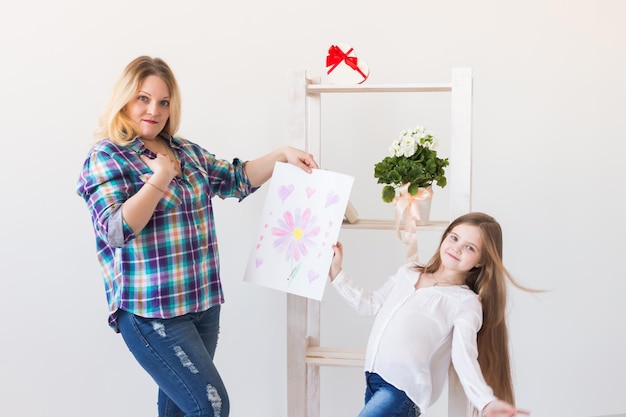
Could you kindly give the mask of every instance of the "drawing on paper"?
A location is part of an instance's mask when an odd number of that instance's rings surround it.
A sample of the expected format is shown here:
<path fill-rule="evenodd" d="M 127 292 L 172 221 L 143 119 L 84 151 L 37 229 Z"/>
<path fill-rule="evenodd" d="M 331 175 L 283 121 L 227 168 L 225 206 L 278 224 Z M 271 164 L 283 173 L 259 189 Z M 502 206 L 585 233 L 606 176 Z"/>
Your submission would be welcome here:
<path fill-rule="evenodd" d="M 277 162 L 269 187 L 261 219 L 258 235 L 248 263 L 244 280 L 267 287 L 320 300 L 323 294 L 332 257 L 332 244 L 337 240 L 354 178 L 343 174 L 315 169 L 311 175 L 294 166 Z"/>

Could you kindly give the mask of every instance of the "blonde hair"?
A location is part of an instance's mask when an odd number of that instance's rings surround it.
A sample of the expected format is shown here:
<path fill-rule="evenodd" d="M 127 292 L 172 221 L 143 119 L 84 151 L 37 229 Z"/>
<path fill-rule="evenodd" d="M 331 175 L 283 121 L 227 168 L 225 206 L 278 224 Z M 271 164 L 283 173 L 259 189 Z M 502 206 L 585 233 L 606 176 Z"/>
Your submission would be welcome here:
<path fill-rule="evenodd" d="M 483 312 L 483 324 L 477 336 L 478 360 L 484 377 L 487 383 L 493 390 L 496 397 L 514 405 L 514 395 L 509 354 L 508 333 L 505 314 L 507 296 L 506 279 L 522 290 L 533 291 L 522 286 L 515 281 L 503 265 L 502 256 L 503 243 L 501 226 L 494 218 L 486 214 L 478 212 L 472 212 L 459 217 L 449 224 L 442 236 L 440 246 L 449 234 L 457 225 L 462 224 L 474 225 L 480 229 L 482 236 L 482 244 L 480 266 L 468 271 L 465 282 L 479 296 Z M 443 264 L 438 250 L 426 265 L 418 267 L 419 271 L 431 273 L 437 271 Z"/>
<path fill-rule="evenodd" d="M 115 83 L 108 101 L 99 119 L 99 126 L 93 136 L 97 140 L 108 138 L 117 144 L 124 145 L 134 140 L 139 134 L 138 126 L 124 112 L 125 107 L 136 95 L 144 80 L 151 75 L 157 76 L 163 80 L 168 88 L 170 105 L 169 104 L 170 116 L 164 127 L 163 131 L 174 137 L 177 132 L 180 124 L 181 104 L 180 91 L 175 77 L 171 69 L 162 59 L 145 56 L 140 56 L 129 63 Z"/>

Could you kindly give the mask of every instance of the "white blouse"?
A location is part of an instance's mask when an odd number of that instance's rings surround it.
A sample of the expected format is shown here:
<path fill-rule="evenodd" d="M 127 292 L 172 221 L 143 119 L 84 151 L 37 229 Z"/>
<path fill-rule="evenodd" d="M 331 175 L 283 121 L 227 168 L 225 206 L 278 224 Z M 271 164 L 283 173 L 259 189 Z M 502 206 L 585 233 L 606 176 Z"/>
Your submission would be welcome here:
<path fill-rule="evenodd" d="M 403 266 L 376 291 L 367 292 L 355 284 L 345 272 L 341 271 L 331 283 L 360 315 L 376 316 L 368 341 L 365 362 L 365 371 L 377 373 L 386 381 L 404 392 L 424 412 L 440 395 L 452 362 L 467 397 L 478 410 L 482 410 L 488 403 L 496 399 L 491 388 L 486 384 L 477 359 L 476 335 L 482 324 L 482 308 L 477 295 L 466 286 L 439 286 L 414 289 L 421 274 L 413 268 L 415 264 L 411 263 Z"/>

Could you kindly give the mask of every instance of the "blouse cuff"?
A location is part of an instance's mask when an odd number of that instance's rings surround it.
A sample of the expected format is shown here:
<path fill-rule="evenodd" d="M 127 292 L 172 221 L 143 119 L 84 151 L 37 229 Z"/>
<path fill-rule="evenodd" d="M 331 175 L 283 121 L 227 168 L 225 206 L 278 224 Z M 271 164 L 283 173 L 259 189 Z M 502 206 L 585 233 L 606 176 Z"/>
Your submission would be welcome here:
<path fill-rule="evenodd" d="M 340 282 L 344 280 L 346 275 L 344 271 L 344 269 L 343 268 L 331 282 L 334 285 L 338 285 L 342 283 Z"/>
<path fill-rule="evenodd" d="M 484 408 L 492 402 L 498 399 L 494 396 L 488 396 L 480 399 L 478 404 L 480 408 L 478 408 L 479 412 L 481 416 L 484 415 Z"/>

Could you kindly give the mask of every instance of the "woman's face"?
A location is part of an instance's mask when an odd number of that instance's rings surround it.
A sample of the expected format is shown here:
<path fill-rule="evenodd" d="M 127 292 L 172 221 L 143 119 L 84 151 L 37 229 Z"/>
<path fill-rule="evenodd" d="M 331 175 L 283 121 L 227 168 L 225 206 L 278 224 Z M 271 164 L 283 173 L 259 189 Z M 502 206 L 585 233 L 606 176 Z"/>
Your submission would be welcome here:
<path fill-rule="evenodd" d="M 467 224 L 459 224 L 452 229 L 443 241 L 440 247 L 440 256 L 445 267 L 454 271 L 461 272 L 466 272 L 477 266 L 480 266 L 482 243 L 482 233 L 479 227 Z"/>
<path fill-rule="evenodd" d="M 137 124 L 142 139 L 153 140 L 163 130 L 166 123 L 169 118 L 170 112 L 169 89 L 163 80 L 159 77 L 155 75 L 151 75 L 144 80 L 134 98 L 125 106 L 124 111 L 128 117 Z"/>

